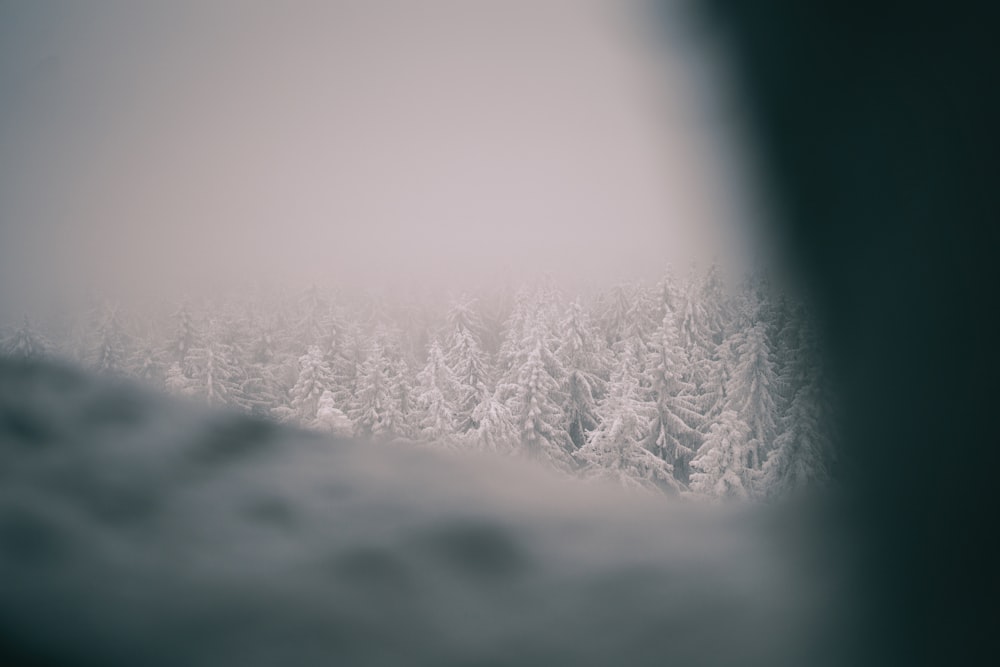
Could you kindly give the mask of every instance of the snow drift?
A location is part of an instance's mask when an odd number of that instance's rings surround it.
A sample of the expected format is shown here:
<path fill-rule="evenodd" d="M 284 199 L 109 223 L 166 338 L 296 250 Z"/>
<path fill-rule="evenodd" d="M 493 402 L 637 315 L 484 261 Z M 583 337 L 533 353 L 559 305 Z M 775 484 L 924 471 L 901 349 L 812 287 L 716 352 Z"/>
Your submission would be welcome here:
<path fill-rule="evenodd" d="M 323 437 L 239 415 L 211 411 L 50 363 L 0 361 L 0 662 L 30 665 L 185 666 L 327 665 L 752 665 L 847 664 L 848 644 L 833 641 L 844 629 L 840 616 L 844 569 L 814 515 L 758 507 L 720 508 L 626 494 L 617 489 L 562 479 L 517 460 L 456 455 Z"/>

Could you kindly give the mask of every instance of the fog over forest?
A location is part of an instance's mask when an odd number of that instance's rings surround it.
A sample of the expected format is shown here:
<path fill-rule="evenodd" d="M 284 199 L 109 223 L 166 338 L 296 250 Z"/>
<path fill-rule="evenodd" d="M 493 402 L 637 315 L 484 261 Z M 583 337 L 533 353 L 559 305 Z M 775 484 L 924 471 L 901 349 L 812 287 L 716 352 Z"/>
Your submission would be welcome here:
<path fill-rule="evenodd" d="M 459 285 L 493 289 L 550 274 L 563 287 L 596 289 L 639 278 L 654 282 L 667 262 L 679 267 L 719 260 L 736 281 L 763 247 L 748 231 L 758 213 L 740 145 L 737 118 L 710 52 L 678 39 L 667 46 L 654 34 L 647 5 L 586 0 L 582 2 L 449 3 L 243 3 L 236 14 L 223 2 L 22 4 L 5 5 L 0 42 L 0 324 L 17 325 L 22 315 L 85 308 L 93 295 L 131 303 L 223 293 L 254 283 L 300 290 L 313 283 L 351 289 L 420 288 L 443 293 Z"/>
<path fill-rule="evenodd" d="M 853 664 L 840 640 L 847 558 L 808 501 L 837 495 L 841 462 L 821 327 L 763 229 L 776 212 L 743 126 L 746 116 L 729 75 L 727 44 L 713 38 L 685 3 L 644 0 L 294 0 L 48 1 L 0 2 L 0 634 L 0 663 L 59 666 L 471 665 Z"/>
<path fill-rule="evenodd" d="M 0 332 L 5 350 L 18 357 L 51 356 L 232 409 L 350 436 L 421 441 L 525 453 L 566 471 L 621 475 L 623 483 L 684 493 L 701 484 L 705 496 L 758 497 L 827 477 L 831 459 L 808 319 L 796 298 L 761 278 L 766 245 L 748 231 L 764 212 L 740 139 L 736 109 L 710 43 L 691 40 L 681 11 L 666 43 L 650 28 L 650 5 L 589 0 L 577 3 L 306 3 L 290 8 L 248 2 L 237 15 L 215 3 L 14 5 L 3 10 L 0 125 Z M 770 454 L 786 458 L 780 481 L 761 482 Z M 548 380 L 531 378 L 538 362 Z"/>

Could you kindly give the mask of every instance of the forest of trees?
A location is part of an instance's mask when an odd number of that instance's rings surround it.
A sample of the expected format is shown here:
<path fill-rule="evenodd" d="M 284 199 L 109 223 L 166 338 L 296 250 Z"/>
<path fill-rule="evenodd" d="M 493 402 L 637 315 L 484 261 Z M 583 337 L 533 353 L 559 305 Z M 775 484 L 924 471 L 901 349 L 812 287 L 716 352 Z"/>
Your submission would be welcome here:
<path fill-rule="evenodd" d="M 746 278 L 737 290 L 727 290 L 716 266 L 679 281 L 668 271 L 657 284 L 627 283 L 591 296 L 570 298 L 545 281 L 534 286 L 437 302 L 352 295 L 312 288 L 292 296 L 262 290 L 221 300 L 186 301 L 160 314 L 129 313 L 105 301 L 84 316 L 40 326 L 28 320 L 2 337 L 2 353 L 25 358 L 52 356 L 81 363 L 103 374 L 134 378 L 173 394 L 193 397 L 205 403 L 339 435 L 526 456 L 569 474 L 614 480 L 629 488 L 717 499 L 768 499 L 827 481 L 833 465 L 828 392 L 824 384 L 816 330 L 803 306 L 775 292 L 759 273 Z"/>

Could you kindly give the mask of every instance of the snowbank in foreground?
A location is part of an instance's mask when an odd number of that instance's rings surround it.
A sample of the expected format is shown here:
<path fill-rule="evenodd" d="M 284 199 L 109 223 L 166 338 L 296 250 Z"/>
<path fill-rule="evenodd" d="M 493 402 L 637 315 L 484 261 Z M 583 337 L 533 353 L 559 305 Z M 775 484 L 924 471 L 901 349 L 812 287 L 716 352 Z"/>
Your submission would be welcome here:
<path fill-rule="evenodd" d="M 452 456 L 421 450 L 333 440 L 232 414 L 211 412 L 55 365 L 0 363 L 0 662 L 40 665 L 202 666 L 311 665 L 750 665 L 843 664 L 847 650 L 832 651 L 826 640 L 837 633 L 832 574 L 805 553 L 824 550 L 762 508 L 720 509 L 627 496 L 614 489 L 558 479 L 516 460 Z"/>

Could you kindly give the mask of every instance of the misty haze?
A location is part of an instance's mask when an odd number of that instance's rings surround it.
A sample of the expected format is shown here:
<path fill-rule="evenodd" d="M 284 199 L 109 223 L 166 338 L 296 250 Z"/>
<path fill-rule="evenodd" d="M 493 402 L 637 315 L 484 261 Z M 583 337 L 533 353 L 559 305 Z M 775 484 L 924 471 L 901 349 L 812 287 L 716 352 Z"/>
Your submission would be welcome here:
<path fill-rule="evenodd" d="M 657 13 L 645 2 L 94 2 L 2 4 L 0 11 L 0 418 L 0 658 L 30 665 L 535 664 L 798 664 L 828 650 L 818 629 L 841 612 L 828 536 L 816 536 L 790 502 L 822 496 L 837 476 L 834 411 L 816 316 L 782 272 L 761 229 L 769 211 L 750 159 L 722 54 L 684 11 Z"/>

